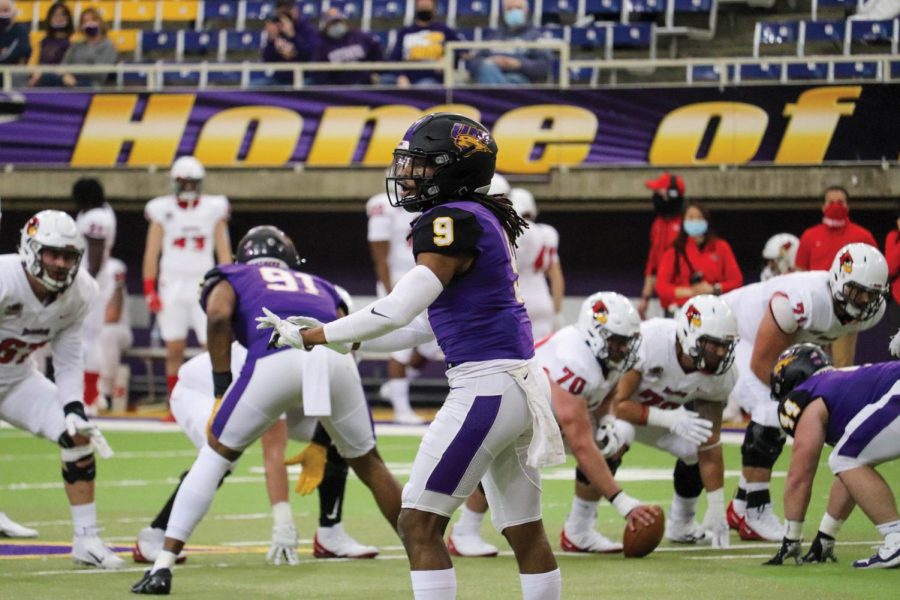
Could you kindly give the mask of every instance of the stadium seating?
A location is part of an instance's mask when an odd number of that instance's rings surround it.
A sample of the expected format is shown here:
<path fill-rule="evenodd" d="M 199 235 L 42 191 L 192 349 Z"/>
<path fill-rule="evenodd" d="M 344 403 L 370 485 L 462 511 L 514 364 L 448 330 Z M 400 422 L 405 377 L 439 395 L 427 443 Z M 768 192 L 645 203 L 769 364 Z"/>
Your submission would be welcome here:
<path fill-rule="evenodd" d="M 900 18 L 887 21 L 848 21 L 844 41 L 844 54 L 848 55 L 863 52 L 884 52 L 888 46 L 892 54 L 898 54 L 898 38 L 900 38 Z"/>
<path fill-rule="evenodd" d="M 771 22 L 761 21 L 756 24 L 754 32 L 753 43 L 753 57 L 758 58 L 763 47 L 777 49 L 782 55 L 786 47 L 794 53 L 798 54 L 799 26 L 799 22 Z"/>
<path fill-rule="evenodd" d="M 845 21 L 801 21 L 799 31 L 798 54 L 802 56 L 808 54 L 822 54 L 828 52 L 840 52 L 844 44 L 846 25 Z"/>

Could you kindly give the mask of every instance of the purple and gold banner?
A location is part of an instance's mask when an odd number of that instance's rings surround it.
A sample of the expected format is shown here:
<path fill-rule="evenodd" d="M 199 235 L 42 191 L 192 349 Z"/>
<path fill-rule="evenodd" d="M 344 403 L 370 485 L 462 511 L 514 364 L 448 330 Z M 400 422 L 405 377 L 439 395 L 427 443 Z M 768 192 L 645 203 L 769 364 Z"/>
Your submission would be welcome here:
<path fill-rule="evenodd" d="M 0 164 L 79 167 L 168 166 L 177 155 L 193 154 L 210 167 L 273 167 L 302 164 L 307 167 L 387 166 L 396 143 L 411 123 L 426 112 L 456 111 L 486 123 L 499 145 L 498 169 L 510 173 L 545 173 L 554 167 L 748 164 L 813 165 L 900 160 L 900 84 L 834 86 L 751 86 L 736 88 L 676 88 L 589 90 L 546 90 L 518 89 L 453 91 L 453 104 L 447 104 L 447 90 L 360 91 L 356 90 L 283 92 L 211 91 L 192 93 L 118 93 L 36 92 L 0 95 Z"/>

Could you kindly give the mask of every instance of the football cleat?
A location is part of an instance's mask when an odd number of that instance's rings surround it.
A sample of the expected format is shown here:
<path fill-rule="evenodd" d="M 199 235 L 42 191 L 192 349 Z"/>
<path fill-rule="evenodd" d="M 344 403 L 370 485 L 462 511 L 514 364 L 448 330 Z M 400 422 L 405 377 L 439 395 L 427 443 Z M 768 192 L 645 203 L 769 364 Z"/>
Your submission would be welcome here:
<path fill-rule="evenodd" d="M 38 536 L 38 532 L 34 529 L 23 526 L 13 521 L 2 512 L 0 512 L 0 537 L 17 538 L 34 538 Z"/>
<path fill-rule="evenodd" d="M 776 542 L 781 542 L 784 532 L 784 527 L 777 516 L 773 512 L 771 503 L 768 503 L 760 507 L 748 508 L 747 513 L 741 522 L 738 530 L 740 538 L 745 541 L 751 541 L 762 540 Z"/>
<path fill-rule="evenodd" d="M 134 545 L 132 552 L 133 561 L 137 563 L 152 563 L 156 560 L 163 548 L 165 536 L 164 530 L 151 527 L 146 527 L 140 531 Z M 187 558 L 185 554 L 181 552 L 176 559 L 176 564 L 181 564 L 185 562 Z"/>
<path fill-rule="evenodd" d="M 493 557 L 498 555 L 498 548 L 495 546 L 486 542 L 479 533 L 467 534 L 450 533 L 447 544 L 450 555 L 456 556 L 469 557 Z"/>
<path fill-rule="evenodd" d="M 314 538 L 313 555 L 319 559 L 335 558 L 371 559 L 378 555 L 379 551 L 376 547 L 364 545 L 358 542 L 345 532 L 343 524 L 339 523 L 331 527 L 319 527 Z"/>
<path fill-rule="evenodd" d="M 734 501 L 732 500 L 729 504 L 726 510 L 726 518 L 728 525 L 731 530 L 739 531 L 741 522 L 743 520 L 743 516 L 736 511 L 734 507 Z"/>
<path fill-rule="evenodd" d="M 900 567 L 900 533 L 893 533 L 886 536 L 884 543 L 873 556 L 866 559 L 857 560 L 853 562 L 853 567 L 859 569 L 887 569 Z"/>
<path fill-rule="evenodd" d="M 560 540 L 561 547 L 564 552 L 581 553 L 602 553 L 602 554 L 622 552 L 623 548 L 622 544 L 614 542 L 610 540 L 600 533 L 593 529 L 589 529 L 584 531 L 575 533 L 566 531 L 565 526 L 561 533 Z"/>
<path fill-rule="evenodd" d="M 72 548 L 72 559 L 75 564 L 100 568 L 110 570 L 116 570 L 120 569 L 124 566 L 125 561 L 108 548 L 95 532 L 91 535 L 75 535 Z"/>
<path fill-rule="evenodd" d="M 675 543 L 695 544 L 705 539 L 706 535 L 704 531 L 697 521 L 693 519 L 687 520 L 677 520 L 670 518 L 666 524 L 666 538 Z"/>
<path fill-rule="evenodd" d="M 131 592 L 136 594 L 155 595 L 169 595 L 171 591 L 172 579 L 172 573 L 170 569 L 158 569 L 154 574 L 149 570 L 145 571 L 142 579 L 131 587 Z"/>

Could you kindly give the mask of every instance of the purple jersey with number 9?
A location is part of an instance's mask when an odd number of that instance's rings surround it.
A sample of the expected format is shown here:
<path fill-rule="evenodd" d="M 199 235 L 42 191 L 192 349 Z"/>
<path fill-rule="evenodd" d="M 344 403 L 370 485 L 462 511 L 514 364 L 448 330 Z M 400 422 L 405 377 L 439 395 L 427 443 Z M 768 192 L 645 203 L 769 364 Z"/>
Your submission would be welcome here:
<path fill-rule="evenodd" d="M 219 265 L 208 273 L 201 294 L 200 301 L 205 310 L 208 293 L 214 286 L 216 281 L 226 280 L 233 287 L 238 302 L 233 319 L 233 329 L 236 340 L 248 350 L 248 360 L 259 358 L 267 353 L 267 346 L 272 329 L 256 330 L 256 318 L 263 315 L 263 306 L 282 318 L 297 315 L 313 317 L 324 323 L 337 319 L 337 308 L 343 306 L 342 299 L 331 283 L 314 275 L 276 267 L 244 264 Z"/>

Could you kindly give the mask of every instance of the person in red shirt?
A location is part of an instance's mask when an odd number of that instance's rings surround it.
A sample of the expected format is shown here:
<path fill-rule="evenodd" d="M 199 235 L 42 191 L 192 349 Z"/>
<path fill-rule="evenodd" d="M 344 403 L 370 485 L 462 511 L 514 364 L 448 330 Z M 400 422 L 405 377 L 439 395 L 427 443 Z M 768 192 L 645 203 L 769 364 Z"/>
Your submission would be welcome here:
<path fill-rule="evenodd" d="M 709 211 L 698 202 L 689 202 L 684 211 L 681 229 L 673 244 L 660 258 L 656 283 L 656 290 L 662 305 L 670 314 L 692 297 L 701 294 L 720 294 L 740 287 L 743 283 L 743 276 L 729 244 L 714 233 Z"/>
<path fill-rule="evenodd" d="M 886 235 L 884 252 L 888 265 L 891 300 L 888 304 L 887 311 L 887 317 L 891 335 L 895 334 L 900 328 L 900 200 L 896 202 L 897 214 L 896 227 Z"/>
<path fill-rule="evenodd" d="M 655 216 L 650 231 L 650 248 L 645 270 L 645 279 L 640 301 L 637 308 L 641 318 L 645 320 L 649 302 L 654 293 L 657 274 L 660 259 L 664 253 L 673 243 L 681 230 L 683 205 L 684 205 L 685 185 L 682 177 L 664 172 L 660 177 L 646 181 L 645 186 L 653 192 L 652 200 Z"/>
<path fill-rule="evenodd" d="M 849 217 L 849 193 L 841 186 L 831 186 L 825 189 L 822 222 L 809 228 L 802 234 L 796 259 L 796 270 L 828 270 L 838 250 L 850 243 L 864 243 L 877 247 L 877 242 L 869 230 L 852 222 Z"/>
<path fill-rule="evenodd" d="M 849 217 L 849 192 L 841 186 L 830 186 L 824 191 L 823 217 L 822 222 L 807 229 L 801 236 L 796 261 L 796 270 L 829 270 L 836 253 L 848 243 L 864 243 L 877 248 L 877 243 L 871 232 L 865 228 L 852 222 Z M 835 367 L 840 368 L 854 364 L 856 344 L 855 336 L 843 336 L 831 344 L 830 351 Z"/>

